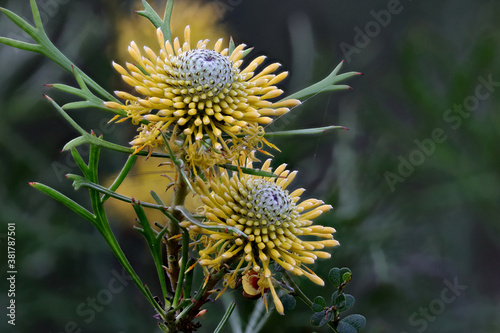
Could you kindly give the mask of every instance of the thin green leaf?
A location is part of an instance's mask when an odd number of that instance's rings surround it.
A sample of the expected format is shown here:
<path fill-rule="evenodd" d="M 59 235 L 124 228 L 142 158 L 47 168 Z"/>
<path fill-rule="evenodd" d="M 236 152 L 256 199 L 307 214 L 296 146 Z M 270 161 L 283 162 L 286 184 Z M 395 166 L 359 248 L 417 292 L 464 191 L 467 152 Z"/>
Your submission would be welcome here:
<path fill-rule="evenodd" d="M 78 96 L 85 99 L 88 95 L 88 93 L 78 88 L 73 87 L 65 84 L 59 84 L 55 83 L 57 84 L 49 84 L 45 86 L 56 88 L 55 89 Z"/>
<path fill-rule="evenodd" d="M 146 18 L 157 28 L 161 27 L 162 23 L 162 21 L 158 14 L 156 12 L 146 0 L 142 0 L 142 3 L 144 7 L 144 10 L 138 11 L 136 13 Z"/>
<path fill-rule="evenodd" d="M 154 261 L 162 291 L 163 295 L 163 300 L 166 304 L 166 308 L 170 307 L 170 303 L 167 298 L 168 294 L 165 277 L 165 272 L 162 265 L 163 263 L 162 254 L 161 239 L 156 238 L 155 232 L 152 228 L 144 211 L 140 202 L 133 200 L 132 205 L 137 216 L 139 224 L 143 227 L 141 234 L 142 233 L 145 238 L 147 242 Z"/>
<path fill-rule="evenodd" d="M 214 333 L 218 333 L 222 332 L 222 330 L 227 323 L 230 317 L 236 306 L 236 304 L 233 300 L 229 306 L 224 314 L 224 316 L 223 317 L 214 331 Z"/>
<path fill-rule="evenodd" d="M 48 99 L 50 102 L 63 117 L 69 124 L 83 136 L 91 136 L 81 127 L 63 110 L 53 99 L 46 95 L 43 96 Z"/>
<path fill-rule="evenodd" d="M 248 321 L 246 325 L 244 333 L 248 333 L 261 332 L 262 328 L 270 317 L 273 312 L 271 311 L 267 311 L 266 307 L 266 303 L 265 303 L 263 298 L 259 298 L 256 303 Z M 236 324 L 231 323 L 233 327 L 234 328 Z M 239 323 L 239 327 L 241 327 L 241 323 Z M 239 322 L 242 320 L 238 321 Z"/>
<path fill-rule="evenodd" d="M 38 7 L 35 0 L 30 0 L 30 5 L 32 10 L 32 14 L 34 19 L 35 26 L 38 30 L 43 31 L 43 26 L 41 17 L 39 12 Z"/>
<path fill-rule="evenodd" d="M 274 132 L 266 132 L 265 136 L 268 137 L 286 136 L 307 135 L 323 134 L 328 132 L 329 131 L 333 130 L 338 129 L 348 130 L 349 129 L 343 126 L 327 126 L 325 127 L 313 128 L 297 130 L 282 131 Z"/>
<path fill-rule="evenodd" d="M 88 101 L 79 101 L 77 102 L 72 102 L 64 104 L 62 107 L 65 110 L 78 109 L 95 107 Z"/>
<path fill-rule="evenodd" d="M 75 149 L 77 148 L 72 148 L 71 151 L 73 158 L 77 165 L 83 173 L 84 174 L 86 174 L 87 173 L 89 169 L 87 165 L 83 160 L 81 156 L 77 150 Z"/>
<path fill-rule="evenodd" d="M 48 84 L 45 86 L 51 87 L 64 92 L 69 93 L 84 99 L 84 101 L 71 102 L 66 104 L 61 107 L 66 110 L 68 109 L 89 108 L 98 108 L 114 114 L 122 116 L 127 118 L 127 114 L 124 110 L 118 109 L 114 109 L 110 108 L 105 105 L 103 100 L 95 95 L 89 90 L 81 73 L 72 65 L 72 72 L 77 82 L 81 89 L 67 85 L 63 84 Z M 144 119 L 141 123 L 146 122 Z"/>
<path fill-rule="evenodd" d="M 89 142 L 86 137 L 82 136 L 80 136 L 70 141 L 64 146 L 62 151 L 67 151 L 75 148 L 83 144 L 89 143 Z"/>
<path fill-rule="evenodd" d="M 186 298 L 190 298 L 191 296 L 192 283 L 193 281 L 195 269 L 197 261 L 197 259 L 193 258 L 189 258 L 188 263 L 187 261 L 186 267 L 189 268 L 194 265 L 194 268 L 190 270 L 185 272 L 185 282 L 183 292 L 184 293 L 183 297 Z"/>
<path fill-rule="evenodd" d="M 228 55 L 231 55 L 235 49 L 236 47 L 235 43 L 232 37 L 230 37 L 228 52 Z"/>
<path fill-rule="evenodd" d="M 254 47 L 243 50 L 243 53 L 241 58 L 243 58 L 247 56 L 251 51 L 253 51 L 254 48 L 252 48 Z"/>
<path fill-rule="evenodd" d="M 39 53 L 41 52 L 41 48 L 39 45 L 20 41 L 9 38 L 4 37 L 0 37 L 0 43 L 19 49 Z"/>
<path fill-rule="evenodd" d="M 158 204 L 162 206 L 166 206 L 163 202 L 159 196 L 155 191 L 152 190 L 151 189 L 150 194 L 157 203 Z"/>
<path fill-rule="evenodd" d="M 82 144 L 92 144 L 96 145 L 112 150 L 129 154 L 144 156 L 151 155 L 149 156 L 156 157 L 169 158 L 169 155 L 157 152 L 150 153 L 146 151 L 141 151 L 135 152 L 134 149 L 115 144 L 100 138 L 98 138 L 87 133 L 84 135 L 76 138 L 67 143 L 63 148 L 63 151 L 65 151 L 78 146 Z"/>
<path fill-rule="evenodd" d="M 132 203 L 132 198 L 125 196 L 109 190 L 109 189 L 100 185 L 90 181 L 81 176 L 72 174 L 69 174 L 65 176 L 73 182 L 73 186 L 75 189 L 79 189 L 82 187 L 93 189 L 101 193 L 122 201 Z M 159 210 L 164 211 L 167 207 L 154 204 L 146 202 L 141 202 L 142 206 Z"/>
<path fill-rule="evenodd" d="M 57 191 L 43 184 L 34 182 L 29 184 L 35 188 L 46 194 L 65 205 L 67 207 L 80 216 L 89 221 L 94 225 L 96 225 L 96 219 L 95 215 L 90 212 L 86 209 L 75 202 L 71 199 Z"/>
<path fill-rule="evenodd" d="M 170 26 L 171 26 L 170 22 L 171 22 L 172 11 L 173 11 L 174 0 L 167 0 L 167 3 L 165 9 L 163 20 L 163 22 L 161 26 L 161 29 L 164 35 L 164 38 L 165 42 L 168 41 L 172 42 L 172 38 Z"/>
<path fill-rule="evenodd" d="M 167 213 L 167 207 L 156 192 L 152 190 L 151 189 L 150 193 L 153 198 L 157 203 L 160 206 L 165 207 L 162 211 L 166 216 L 172 219 L 172 215 L 169 213 Z M 168 230 L 169 229 L 165 226 L 159 225 L 156 226 L 164 228 L 158 233 L 157 238 L 160 239 Z M 174 219 L 176 224 L 178 221 Z"/>
<path fill-rule="evenodd" d="M 335 84 L 345 79 L 361 74 L 357 72 L 350 72 L 339 75 L 337 75 L 343 65 L 343 61 L 336 66 L 336 67 L 327 77 L 320 81 L 293 94 L 281 100 L 290 99 L 296 99 L 303 100 L 310 96 L 315 95 L 319 93 L 327 91 L 349 89 L 350 87 L 346 85 L 337 85 Z"/>
<path fill-rule="evenodd" d="M 150 244 L 155 240 L 155 234 L 152 229 L 148 219 L 142 207 L 141 202 L 136 200 L 132 199 L 132 205 L 135 212 L 137 216 L 137 220 L 139 224 L 144 228 L 140 230 L 142 231 L 141 232 L 145 237 L 149 245 L 155 245 L 154 243 Z"/>
<path fill-rule="evenodd" d="M 142 16 L 147 18 L 156 28 L 160 28 L 164 36 L 164 41 L 172 41 L 172 37 L 171 33 L 170 24 L 173 7 L 173 0 L 168 0 L 166 5 L 164 14 L 162 20 L 156 11 L 149 4 L 146 0 L 141 0 L 145 10 L 135 12 Z"/>
<path fill-rule="evenodd" d="M 170 156 L 165 154 L 152 152 L 152 155 L 144 151 L 137 152 L 136 153 L 134 149 L 115 144 L 105 140 L 101 137 L 96 136 L 88 133 L 73 120 L 53 99 L 46 95 L 44 95 L 52 104 L 56 109 L 70 125 L 78 131 L 83 139 L 76 138 L 71 141 L 63 147 L 63 151 L 73 148 L 84 143 L 87 143 L 112 150 L 129 154 L 148 155 L 152 156 L 159 157 L 169 158 Z"/>
<path fill-rule="evenodd" d="M 32 37 L 36 36 L 37 30 L 36 28 L 31 25 L 26 21 L 22 18 L 13 12 L 5 8 L 1 7 L 0 6 L 0 11 L 4 14 L 14 23 L 27 33 Z"/>
<path fill-rule="evenodd" d="M 90 94 L 91 93 L 86 84 L 85 85 L 85 81 L 79 71 L 72 65 L 72 72 L 78 84 L 82 91 Z"/>
<path fill-rule="evenodd" d="M 0 8 L 1 11 L 10 19 L 23 30 L 29 34 L 38 44 L 37 46 L 27 43 L 19 42 L 21 41 L 14 42 L 8 39 L 1 39 L 0 42 L 5 43 L 8 45 L 30 51 L 40 53 L 53 61 L 69 72 L 77 71 L 88 85 L 107 100 L 118 102 L 119 101 L 74 65 L 49 39 L 44 31 L 39 11 L 35 0 L 30 0 L 33 17 L 35 23 L 35 27 L 29 24 L 23 19 L 16 14 L 4 8 Z"/>

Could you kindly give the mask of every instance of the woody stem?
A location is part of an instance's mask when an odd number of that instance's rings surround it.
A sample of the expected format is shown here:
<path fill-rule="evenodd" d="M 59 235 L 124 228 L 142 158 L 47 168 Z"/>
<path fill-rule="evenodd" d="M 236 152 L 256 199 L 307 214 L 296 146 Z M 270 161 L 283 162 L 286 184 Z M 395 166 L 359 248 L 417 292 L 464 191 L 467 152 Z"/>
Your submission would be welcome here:
<path fill-rule="evenodd" d="M 171 285 L 174 291 L 177 287 L 177 283 L 182 283 L 182 281 L 178 281 L 179 275 L 179 255 L 181 248 L 178 235 L 181 233 L 179 225 L 173 221 L 169 221 L 168 230 L 169 238 L 167 242 L 168 265 Z M 174 189 L 174 195 L 172 205 L 171 207 L 174 207 L 184 205 L 185 199 L 188 193 L 188 187 L 183 178 L 179 176 Z M 172 213 L 174 218 L 178 221 L 182 221 L 183 217 L 181 211 L 174 210 Z"/>

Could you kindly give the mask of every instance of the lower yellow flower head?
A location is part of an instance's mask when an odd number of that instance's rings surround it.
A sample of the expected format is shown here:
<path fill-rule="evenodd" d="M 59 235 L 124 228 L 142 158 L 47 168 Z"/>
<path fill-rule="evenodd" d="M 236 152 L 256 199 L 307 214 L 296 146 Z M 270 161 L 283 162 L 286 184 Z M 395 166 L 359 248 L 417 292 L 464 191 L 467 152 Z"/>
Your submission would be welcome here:
<path fill-rule="evenodd" d="M 205 207 L 207 220 L 203 223 L 209 226 L 219 226 L 222 231 L 204 230 L 211 237 L 200 252 L 200 264 L 218 269 L 224 261 L 233 258 L 233 262 L 238 262 L 236 272 L 246 261 L 247 269 L 251 269 L 267 280 L 266 287 L 270 287 L 278 312 L 283 312 L 271 280 L 271 262 L 276 263 L 296 275 L 304 275 L 318 285 L 324 285 L 324 281 L 303 264 L 313 264 L 317 258 L 330 258 L 330 253 L 321 250 L 327 247 L 339 245 L 333 238 L 334 228 L 314 225 L 312 220 L 333 207 L 326 205 L 321 200 L 311 199 L 299 202 L 304 189 L 298 189 L 290 193 L 286 189 L 298 172 L 287 171 L 284 163 L 273 172 L 277 177 L 273 178 L 234 172 L 231 178 L 226 171 L 222 171 L 219 179 L 212 179 L 207 184 L 200 179 L 196 181 Z M 225 226 L 237 228 L 248 237 L 224 230 Z M 270 164 L 272 160 L 267 160 L 260 170 L 271 172 Z M 246 167 L 251 168 L 253 162 L 247 162 Z M 307 236 L 307 240 L 301 238 Z"/>
<path fill-rule="evenodd" d="M 135 63 L 126 63 L 126 69 L 113 62 L 115 69 L 121 74 L 124 81 L 135 89 L 139 96 L 121 91 L 114 92 L 117 96 L 125 100 L 125 105 L 113 102 L 106 102 L 107 107 L 125 110 L 134 124 L 140 124 L 139 133 L 131 143 L 138 150 L 145 148 L 155 148 L 164 144 L 162 133 L 169 137 L 169 144 L 176 154 L 180 155 L 194 167 L 198 166 L 203 168 L 237 159 L 242 151 L 249 153 L 262 147 L 264 130 L 262 126 L 273 121 L 269 116 L 279 116 L 288 112 L 290 107 L 300 104 L 299 100 L 289 99 L 274 103 L 269 100 L 279 96 L 284 92 L 275 86 L 287 76 L 287 72 L 272 74 L 281 66 L 276 63 L 269 65 L 259 73 L 254 73 L 258 66 L 265 60 L 264 56 L 257 57 L 244 68 L 240 68 L 243 62 L 243 58 L 250 50 L 243 44 L 234 47 L 231 42 L 229 48 L 223 48 L 223 40 L 219 38 L 212 50 L 207 48 L 208 40 L 199 41 L 194 49 L 191 48 L 189 26 L 185 29 L 183 45 L 177 38 L 172 42 L 165 42 L 161 30 L 157 29 L 157 37 L 160 47 L 159 54 L 144 46 L 144 56 L 135 42 L 131 42 L 128 50 Z"/>

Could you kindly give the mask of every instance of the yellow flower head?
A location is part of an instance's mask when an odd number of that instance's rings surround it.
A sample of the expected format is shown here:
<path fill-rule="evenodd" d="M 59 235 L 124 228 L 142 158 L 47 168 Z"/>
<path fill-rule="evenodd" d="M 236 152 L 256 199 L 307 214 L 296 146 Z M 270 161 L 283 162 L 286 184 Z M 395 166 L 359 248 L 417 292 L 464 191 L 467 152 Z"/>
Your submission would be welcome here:
<path fill-rule="evenodd" d="M 207 219 L 204 223 L 208 226 L 219 226 L 221 231 L 211 229 L 204 232 L 210 236 L 210 240 L 200 252 L 200 264 L 218 269 L 224 260 L 233 258 L 233 262 L 238 262 L 237 272 L 244 263 L 261 277 L 267 280 L 266 287 L 270 288 L 278 311 L 282 310 L 271 280 L 270 264 L 274 262 L 296 275 L 304 275 L 318 285 L 324 285 L 324 281 L 303 264 L 313 264 L 317 258 L 330 258 L 330 253 L 320 250 L 338 245 L 337 241 L 333 239 L 334 228 L 313 224 L 312 220 L 333 207 L 326 205 L 321 200 L 311 199 L 299 202 L 304 189 L 298 189 L 290 193 L 286 189 L 298 172 L 287 171 L 284 163 L 274 171 L 275 178 L 239 173 L 235 173 L 230 177 L 226 171 L 222 171 L 219 179 L 211 179 L 207 184 L 200 179 L 197 181 L 202 201 L 205 205 Z M 271 172 L 270 159 L 263 164 L 261 170 Z M 228 227 L 237 228 L 248 237 L 224 229 Z M 247 160 L 246 167 L 251 168 L 253 163 Z"/>
<path fill-rule="evenodd" d="M 157 37 L 160 47 L 159 54 L 144 46 L 144 56 L 134 41 L 130 43 L 129 52 L 135 63 L 126 63 L 126 69 L 118 64 L 112 63 L 126 83 L 135 88 L 138 96 L 122 91 L 114 92 L 118 97 L 125 100 L 125 105 L 112 102 L 105 103 L 108 107 L 125 110 L 134 124 L 140 124 L 139 133 L 131 143 L 136 150 L 155 148 L 164 144 L 162 133 L 169 137 L 169 144 L 176 154 L 181 156 L 193 166 L 210 167 L 217 163 L 225 163 L 232 159 L 237 159 L 242 151 L 249 153 L 262 147 L 264 130 L 261 125 L 269 124 L 273 120 L 268 116 L 279 116 L 288 112 L 289 108 L 300 104 L 298 100 L 291 99 L 273 103 L 269 100 L 279 96 L 284 92 L 275 86 L 287 76 L 287 71 L 277 75 L 273 74 L 280 65 L 276 63 L 268 66 L 259 73 L 254 72 L 266 57 L 260 56 L 250 62 L 247 67 L 241 68 L 244 56 L 250 51 L 242 44 L 231 49 L 223 47 L 223 40 L 219 39 L 212 50 L 207 47 L 208 40 L 199 41 L 194 49 L 191 48 L 190 37 L 190 27 L 185 28 L 183 45 L 177 38 L 172 42 L 165 42 L 161 30 L 157 29 Z"/>

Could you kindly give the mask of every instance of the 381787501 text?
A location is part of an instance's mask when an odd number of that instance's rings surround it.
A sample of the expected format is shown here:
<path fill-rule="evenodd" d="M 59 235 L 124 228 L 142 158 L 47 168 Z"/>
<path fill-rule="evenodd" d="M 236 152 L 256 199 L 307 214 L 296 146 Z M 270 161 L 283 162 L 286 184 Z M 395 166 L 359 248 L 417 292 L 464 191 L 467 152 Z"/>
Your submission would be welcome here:
<path fill-rule="evenodd" d="M 16 276 L 17 272 L 16 267 L 16 253 L 15 249 L 16 241 L 16 227 L 15 223 L 8 223 L 7 242 L 7 276 L 8 288 L 7 295 L 8 299 L 7 312 L 7 322 L 11 325 L 15 325 L 16 317 L 16 306 L 15 302 L 16 290 Z"/>

